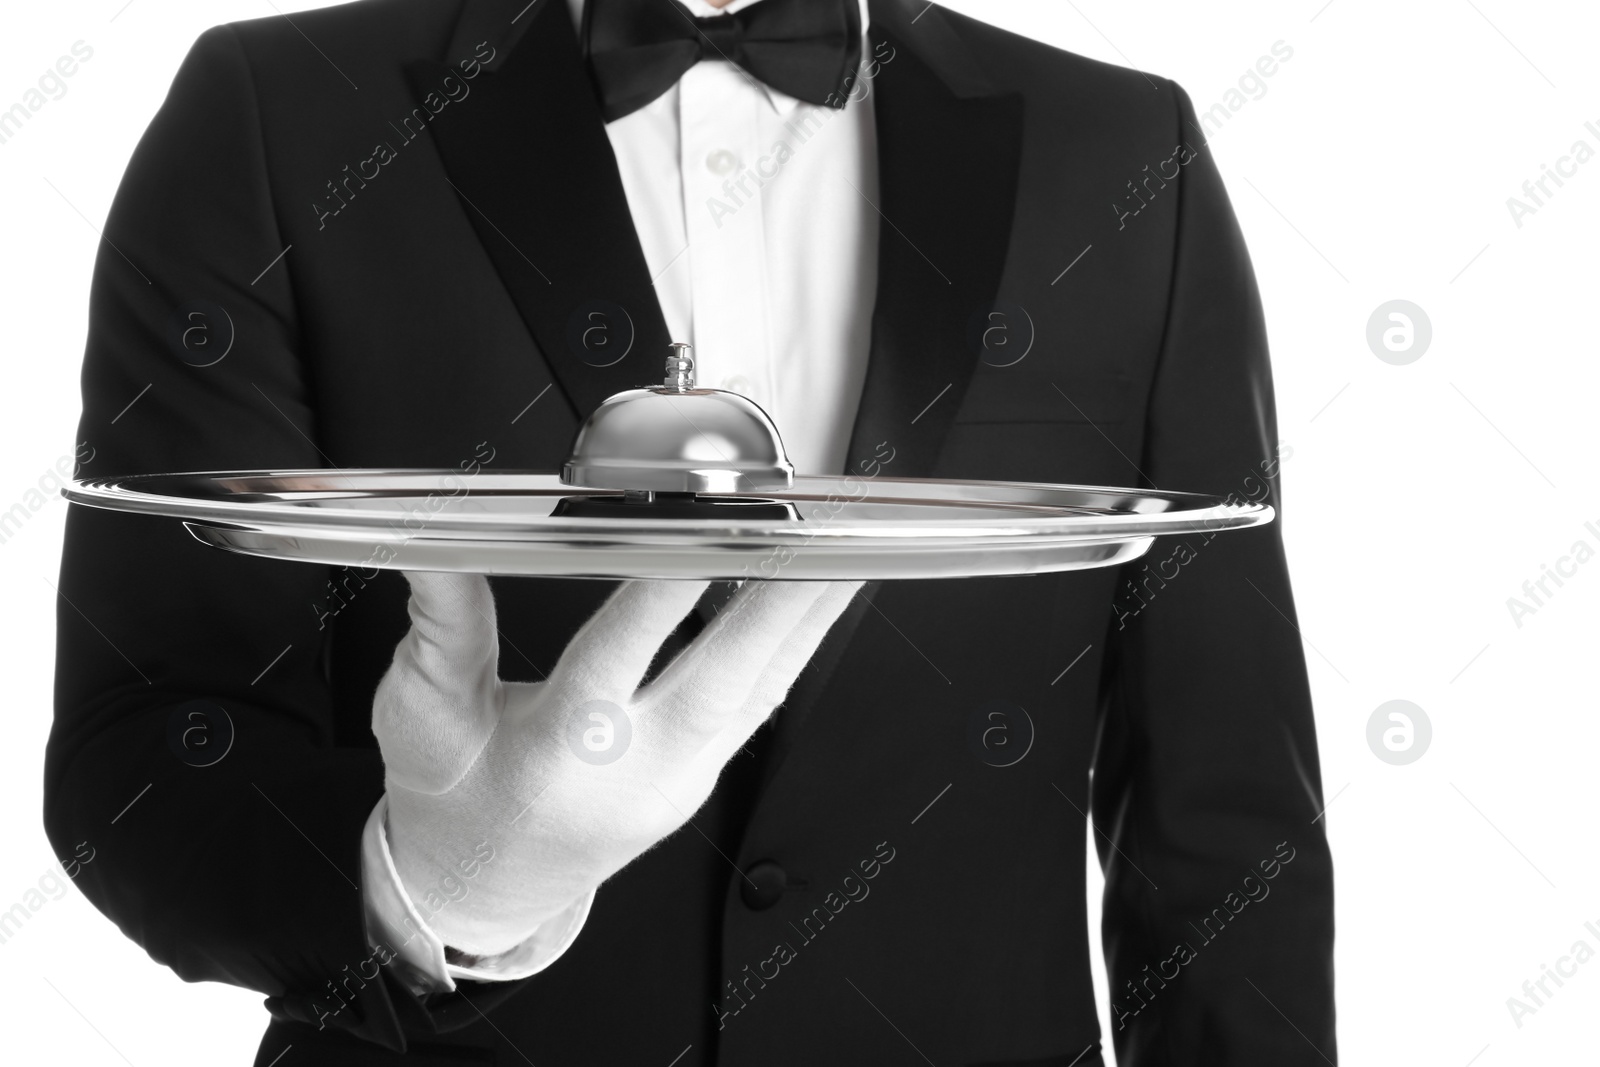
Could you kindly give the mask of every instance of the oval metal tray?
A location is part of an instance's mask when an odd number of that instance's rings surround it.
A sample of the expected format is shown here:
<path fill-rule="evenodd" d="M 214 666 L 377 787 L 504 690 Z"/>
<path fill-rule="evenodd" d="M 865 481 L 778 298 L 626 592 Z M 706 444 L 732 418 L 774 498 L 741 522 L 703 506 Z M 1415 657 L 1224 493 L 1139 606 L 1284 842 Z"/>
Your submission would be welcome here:
<path fill-rule="evenodd" d="M 1155 536 L 1244 528 L 1272 521 L 1271 506 L 1195 494 L 1033 483 L 801 476 L 790 491 L 726 495 L 792 504 L 798 519 L 655 518 L 641 505 L 639 518 L 553 517 L 562 498 L 605 493 L 562 485 L 554 473 L 320 469 L 149 475 L 74 483 L 62 495 L 80 505 L 177 518 L 202 542 L 242 554 L 355 567 L 563 577 L 695 579 L 918 579 L 1057 572 L 1113 565 L 1142 556 Z"/>

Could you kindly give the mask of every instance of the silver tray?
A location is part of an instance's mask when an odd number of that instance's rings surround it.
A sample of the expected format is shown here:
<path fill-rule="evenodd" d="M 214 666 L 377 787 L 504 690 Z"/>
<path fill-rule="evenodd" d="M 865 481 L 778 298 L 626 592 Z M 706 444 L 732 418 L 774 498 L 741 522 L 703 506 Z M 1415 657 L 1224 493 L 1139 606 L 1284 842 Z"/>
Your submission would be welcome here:
<path fill-rule="evenodd" d="M 792 504 L 798 519 L 652 519 L 644 506 L 640 518 L 555 517 L 551 513 L 562 498 L 607 492 L 565 486 L 551 473 L 429 470 L 329 470 L 150 475 L 73 483 L 62 494 L 77 504 L 181 519 L 191 534 L 206 544 L 248 555 L 356 567 L 564 577 L 692 579 L 920 579 L 1058 572 L 1114 565 L 1142 556 L 1157 535 L 1223 531 L 1271 522 L 1271 506 L 1193 494 L 1050 484 L 843 477 L 797 477 L 792 490 L 726 495 Z"/>

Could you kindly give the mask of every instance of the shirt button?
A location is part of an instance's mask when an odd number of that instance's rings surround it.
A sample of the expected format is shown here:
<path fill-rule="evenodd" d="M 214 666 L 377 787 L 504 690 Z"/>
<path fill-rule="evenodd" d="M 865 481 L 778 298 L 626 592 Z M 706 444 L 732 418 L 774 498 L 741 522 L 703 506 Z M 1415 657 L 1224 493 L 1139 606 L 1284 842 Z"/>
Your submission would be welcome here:
<path fill-rule="evenodd" d="M 721 384 L 722 388 L 728 391 L 738 393 L 748 397 L 752 387 L 751 381 L 745 376 L 741 374 L 736 374 L 723 379 Z"/>
<path fill-rule="evenodd" d="M 709 153 L 706 159 L 706 166 L 713 173 L 719 175 L 726 175 L 734 171 L 739 165 L 738 157 L 733 153 L 725 149 L 718 149 Z"/>
<path fill-rule="evenodd" d="M 745 905 L 752 910 L 765 910 L 775 905 L 784 894 L 788 881 L 786 871 L 776 863 L 769 860 L 763 860 L 752 865 L 745 872 L 739 883 L 741 898 Z"/>

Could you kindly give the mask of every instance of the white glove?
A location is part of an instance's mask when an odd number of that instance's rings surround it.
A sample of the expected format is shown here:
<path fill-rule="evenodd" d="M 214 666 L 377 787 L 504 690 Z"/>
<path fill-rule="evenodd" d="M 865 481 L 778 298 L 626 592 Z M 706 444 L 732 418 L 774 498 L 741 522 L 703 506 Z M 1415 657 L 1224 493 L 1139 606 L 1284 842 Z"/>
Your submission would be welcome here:
<path fill-rule="evenodd" d="M 507 951 L 684 823 L 708 799 L 722 768 L 782 700 L 861 582 L 747 582 L 694 641 L 645 688 L 638 685 L 659 648 L 708 587 L 705 582 L 639 581 L 624 583 L 577 633 L 546 682 L 509 684 L 497 678 L 498 635 L 490 586 L 482 575 L 409 572 L 411 628 L 376 691 L 372 724 L 385 762 L 389 844 L 402 884 L 416 901 L 446 878 L 467 888 L 427 920 L 446 945 L 483 957 Z"/>

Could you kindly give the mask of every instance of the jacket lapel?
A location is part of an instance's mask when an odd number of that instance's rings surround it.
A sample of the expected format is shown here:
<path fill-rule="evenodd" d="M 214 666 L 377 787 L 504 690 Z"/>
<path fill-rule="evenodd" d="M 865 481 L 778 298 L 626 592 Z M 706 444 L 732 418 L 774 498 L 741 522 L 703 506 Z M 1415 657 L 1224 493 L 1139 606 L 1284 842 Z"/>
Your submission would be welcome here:
<path fill-rule="evenodd" d="M 492 49 L 492 56 L 484 65 L 491 70 L 500 69 L 523 36 L 539 18 L 541 8 L 552 6 L 552 0 L 461 0 L 452 38 L 443 55 L 446 62 L 453 62 L 478 54 L 479 46 L 486 44 Z"/>
<path fill-rule="evenodd" d="M 516 4 L 467 2 L 446 56 L 455 61 L 470 55 L 478 42 L 488 40 L 496 50 L 494 60 L 470 82 L 470 94 L 441 108 L 429 125 L 450 184 L 577 417 L 585 417 L 610 395 L 659 376 L 660 361 L 670 340 L 633 224 L 618 169 L 563 0 L 539 0 L 513 23 Z M 428 58 L 408 64 L 407 73 L 420 107 L 449 75 L 460 81 L 460 68 Z"/>
<path fill-rule="evenodd" d="M 850 446 L 848 472 L 871 471 L 881 443 L 893 448 L 892 477 L 924 477 L 933 474 L 944 439 L 979 359 L 972 328 L 994 307 L 1010 239 L 1022 134 L 1022 101 L 1018 94 L 997 92 L 937 9 L 896 0 L 871 0 L 871 35 L 881 64 L 870 88 L 878 133 L 880 238 L 877 292 L 867 373 Z"/>
<path fill-rule="evenodd" d="M 871 29 L 875 56 L 894 56 L 880 65 L 869 96 L 876 109 L 881 217 L 877 292 L 868 369 L 850 446 L 848 472 L 924 478 L 936 472 L 940 449 L 980 356 L 971 339 L 972 324 L 985 322 L 998 294 L 1009 247 L 1022 137 L 1021 96 L 997 92 L 936 8 L 917 15 L 927 5 L 896 0 L 871 0 Z M 882 583 L 869 583 L 832 631 L 819 654 L 800 676 L 776 722 L 772 746 L 762 777 L 762 796 L 796 749 L 829 737 L 829 731 L 805 727 L 814 716 L 826 716 L 850 681 L 834 670 Z"/>

